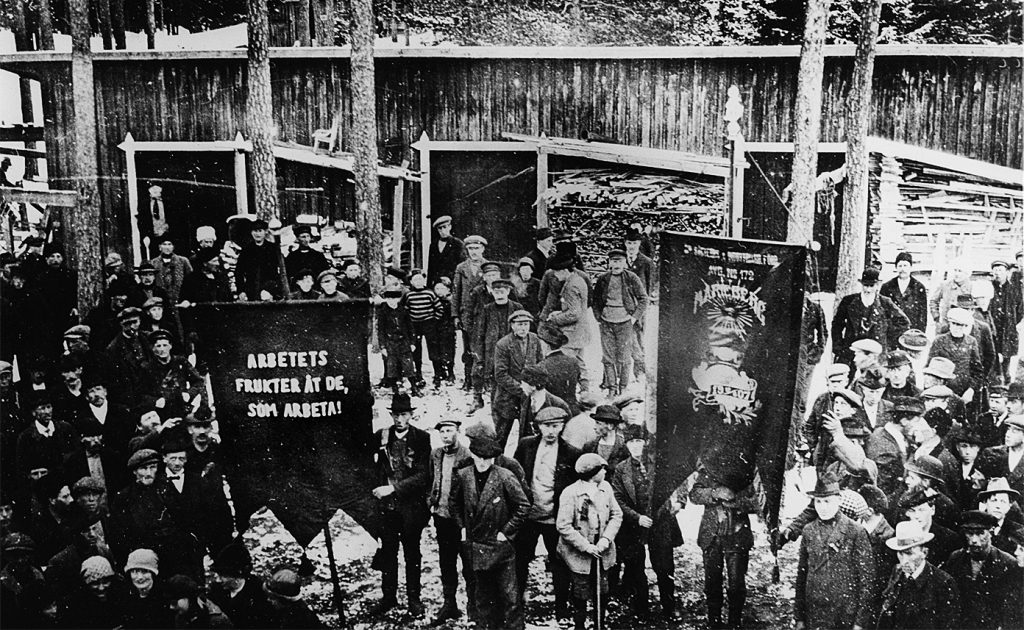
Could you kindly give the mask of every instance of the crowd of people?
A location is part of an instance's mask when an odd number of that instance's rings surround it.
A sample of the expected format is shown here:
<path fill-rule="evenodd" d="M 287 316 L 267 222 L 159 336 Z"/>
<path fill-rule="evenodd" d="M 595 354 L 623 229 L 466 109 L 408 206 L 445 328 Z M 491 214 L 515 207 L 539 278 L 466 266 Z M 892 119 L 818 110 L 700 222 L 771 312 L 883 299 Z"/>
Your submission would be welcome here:
<path fill-rule="evenodd" d="M 357 260 L 334 264 L 317 249 L 310 226 L 295 226 L 296 244 L 285 254 L 266 222 L 253 220 L 247 242 L 218 248 L 216 231 L 200 227 L 190 258 L 177 254 L 172 238 L 160 237 L 157 256 L 131 270 L 115 252 L 106 256 L 103 301 L 86 313 L 78 312 L 74 278 L 64 264 L 61 245 L 31 236 L 19 256 L 3 255 L 0 435 L 3 627 L 317 627 L 321 623 L 301 599 L 301 577 L 287 566 L 257 578 L 225 492 L 222 455 L 203 357 L 189 308 L 202 302 L 371 299 L 394 423 L 375 434 L 375 497 L 385 525 L 372 566 L 381 573 L 381 597 L 371 615 L 399 608 L 399 551 L 404 559 L 405 609 L 416 618 L 427 614 L 422 595 L 422 532 L 434 522 L 443 597 L 432 626 L 466 616 L 482 628 L 524 628 L 531 562 L 543 540 L 557 617 L 581 629 L 603 616 L 610 598 L 641 625 L 652 616 L 648 566 L 657 583 L 657 615 L 670 622 L 681 618 L 672 550 L 684 543 L 677 514 L 686 502 L 704 506 L 697 542 L 702 552 L 707 623 L 712 628 L 743 626 L 747 567 L 754 542 L 750 516 L 760 512 L 765 498 L 758 484 L 738 488 L 708 460 L 663 505 L 652 505 L 653 440 L 643 413 L 644 320 L 656 290 L 651 240 L 635 226 L 607 256 L 607 269 L 595 274 L 584 269 L 571 236 L 538 227 L 534 247 L 512 263 L 488 260 L 485 236 L 452 236 L 452 217 L 436 218 L 426 269 L 388 269 L 382 292 L 373 296 Z M 798 628 L 1021 628 L 1024 587 L 1024 384 L 1013 364 L 1024 307 L 1021 273 L 1024 253 L 1015 262 L 993 261 L 990 278 L 976 278 L 962 261 L 929 297 L 907 253 L 897 257 L 894 279 L 880 285 L 880 269 L 865 269 L 859 292 L 838 300 L 831 326 L 832 360 L 825 363 L 827 389 L 811 402 L 798 450 L 818 472 L 808 509 L 772 535 L 773 548 L 800 540 L 794 611 Z M 431 372 L 435 390 L 454 386 L 457 367 L 475 413 L 489 397 L 491 421 L 466 424 L 458 417 L 423 418 L 434 434 L 411 423 Z M 809 301 L 804 344 L 824 350 L 827 334 L 821 308 Z M 584 355 L 598 329 L 602 380 L 592 387 Z M 461 580 L 469 597 L 465 612 L 456 600 Z"/>

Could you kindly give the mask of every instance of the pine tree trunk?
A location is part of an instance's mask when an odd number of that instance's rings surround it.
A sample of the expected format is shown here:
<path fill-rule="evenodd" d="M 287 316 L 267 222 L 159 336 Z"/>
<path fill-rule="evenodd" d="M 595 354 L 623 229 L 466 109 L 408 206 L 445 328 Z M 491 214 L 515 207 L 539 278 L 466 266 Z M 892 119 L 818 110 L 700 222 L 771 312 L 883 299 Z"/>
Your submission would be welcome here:
<path fill-rule="evenodd" d="M 787 241 L 795 243 L 806 243 L 813 240 L 813 231 L 816 193 L 815 186 L 817 173 L 818 145 L 820 130 L 824 53 L 823 49 L 831 0 L 808 0 L 805 27 L 799 67 L 794 126 L 794 150 L 792 172 L 792 194 L 787 227 Z"/>
<path fill-rule="evenodd" d="M 97 0 L 97 9 L 98 23 L 102 39 L 103 50 L 109 50 L 113 48 L 111 13 L 110 0 Z"/>
<path fill-rule="evenodd" d="M 846 160 L 847 174 L 843 194 L 843 212 L 839 245 L 837 279 L 837 296 L 849 294 L 856 284 L 865 264 L 868 194 L 868 157 L 865 144 L 869 123 L 874 60 L 879 27 L 882 0 L 865 0 L 861 17 L 861 26 L 850 88 L 845 105 L 845 122 L 847 147 Z"/>
<path fill-rule="evenodd" d="M 73 234 L 73 250 L 69 252 L 73 267 L 77 270 L 77 292 L 79 313 L 83 315 L 100 302 L 103 285 L 100 202 L 98 192 L 98 171 L 95 99 L 91 50 L 88 0 L 69 0 L 69 14 L 72 42 L 71 73 L 74 109 L 74 158 L 76 187 L 79 194 L 78 205 L 68 214 L 67 234 Z"/>
<path fill-rule="evenodd" d="M 350 0 L 351 26 L 351 84 L 352 114 L 351 147 L 355 162 L 354 167 L 357 237 L 359 261 L 366 270 L 372 294 L 379 294 L 383 284 L 383 270 L 382 231 L 378 175 L 377 171 L 378 155 L 375 94 L 374 48 L 375 34 L 372 0 Z"/>
<path fill-rule="evenodd" d="M 124 14 L 124 0 L 109 0 L 110 3 L 113 37 L 116 49 L 121 50 L 126 49 L 125 21 Z"/>
<path fill-rule="evenodd" d="M 146 24 L 147 46 L 148 49 L 155 49 L 156 18 L 155 5 L 155 0 L 146 0 Z"/>
<path fill-rule="evenodd" d="M 39 0 L 38 4 L 39 18 L 39 50 L 54 50 L 54 40 L 52 18 L 52 12 L 49 0 Z"/>
<path fill-rule="evenodd" d="M 247 121 L 247 135 L 253 145 L 252 162 L 252 185 L 256 215 L 267 221 L 279 217 L 275 158 L 273 154 L 274 127 L 271 92 L 271 78 L 269 54 L 269 23 L 267 0 L 248 0 L 248 38 Z"/>

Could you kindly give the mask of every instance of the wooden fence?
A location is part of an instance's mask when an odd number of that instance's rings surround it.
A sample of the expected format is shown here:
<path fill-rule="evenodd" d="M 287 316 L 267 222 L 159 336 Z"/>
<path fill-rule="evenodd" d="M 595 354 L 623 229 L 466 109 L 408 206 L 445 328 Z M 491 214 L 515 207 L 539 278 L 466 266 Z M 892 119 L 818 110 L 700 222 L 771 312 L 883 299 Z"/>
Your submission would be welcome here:
<path fill-rule="evenodd" d="M 749 141 L 789 142 L 799 54 L 797 47 L 726 47 L 722 48 L 498 49 L 406 49 L 381 51 L 377 60 L 378 137 L 382 158 L 393 164 L 405 159 L 418 166 L 411 145 L 424 131 L 434 140 L 497 140 L 505 132 L 578 138 L 583 131 L 630 144 L 722 156 L 726 91 L 731 84 L 739 86 L 746 110 L 740 122 Z M 871 134 L 1020 169 L 1024 123 L 1021 58 L 1016 47 L 882 46 L 876 64 Z M 130 131 L 136 140 L 228 140 L 244 129 L 246 63 L 244 51 L 98 52 L 94 58 L 102 203 L 107 237 L 123 243 L 127 228 L 124 158 L 117 146 Z M 281 140 L 309 144 L 313 130 L 341 120 L 341 149 L 349 148 L 348 52 L 340 48 L 275 49 L 271 58 L 276 133 Z M 53 188 L 69 188 L 72 170 L 71 124 L 74 111 L 66 53 L 18 53 L 0 56 L 0 67 L 39 79 L 43 84 L 46 146 Z M 827 48 L 821 140 L 843 141 L 843 104 L 852 69 L 852 46 Z"/>

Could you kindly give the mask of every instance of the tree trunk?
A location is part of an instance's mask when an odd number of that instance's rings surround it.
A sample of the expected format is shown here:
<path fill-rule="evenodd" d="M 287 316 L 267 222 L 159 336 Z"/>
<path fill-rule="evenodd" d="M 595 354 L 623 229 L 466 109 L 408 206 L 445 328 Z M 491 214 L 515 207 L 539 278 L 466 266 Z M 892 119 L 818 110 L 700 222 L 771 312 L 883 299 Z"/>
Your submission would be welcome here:
<path fill-rule="evenodd" d="M 146 0 L 146 24 L 147 46 L 148 49 L 154 49 L 155 47 L 156 19 L 155 0 Z"/>
<path fill-rule="evenodd" d="M 298 7 L 297 27 L 296 29 L 300 46 L 307 47 L 311 46 L 310 11 L 310 0 L 299 0 Z"/>
<path fill-rule="evenodd" d="M 805 27 L 799 67 L 794 126 L 794 150 L 792 172 L 792 193 L 787 228 L 787 241 L 795 243 L 807 243 L 813 240 L 813 232 L 816 192 L 816 183 L 821 112 L 824 53 L 823 49 L 831 0 L 808 0 Z"/>
<path fill-rule="evenodd" d="M 100 302 L 103 285 L 102 267 L 101 216 L 99 205 L 95 99 L 91 50 L 88 0 L 71 0 L 69 4 L 69 18 L 72 42 L 71 70 L 74 110 L 74 125 L 73 136 L 75 181 L 79 197 L 78 205 L 67 214 L 70 219 L 67 234 L 74 234 L 72 256 L 74 267 L 77 271 L 78 312 L 83 315 Z"/>
<path fill-rule="evenodd" d="M 351 147 L 354 157 L 355 199 L 357 210 L 356 217 L 358 252 L 361 265 L 366 269 L 372 294 L 379 294 L 383 284 L 383 269 L 382 232 L 378 175 L 377 170 L 378 156 L 375 93 L 374 48 L 375 34 L 372 1 L 368 0 L 350 0 L 351 28 L 351 90 L 352 112 Z"/>
<path fill-rule="evenodd" d="M 125 21 L 124 16 L 124 0 L 109 0 L 111 13 L 111 17 L 113 36 L 115 47 L 120 50 L 126 49 Z"/>
<path fill-rule="evenodd" d="M 50 0 L 39 0 L 38 6 L 39 16 L 39 50 L 54 50 L 54 40 L 52 18 L 52 12 L 50 4 Z M 86 22 L 86 27 L 88 26 L 88 22 Z"/>
<path fill-rule="evenodd" d="M 102 38 L 103 50 L 109 50 L 113 48 L 111 13 L 110 0 L 97 0 L 97 11 L 99 28 Z"/>
<path fill-rule="evenodd" d="M 256 214 L 261 218 L 268 221 L 279 217 L 275 158 L 273 154 L 274 126 L 271 92 L 271 77 L 269 53 L 269 23 L 267 0 L 248 0 L 248 66 L 246 116 L 248 138 L 253 143 L 252 162 L 252 184 Z"/>
<path fill-rule="evenodd" d="M 846 160 L 847 173 L 843 194 L 843 212 L 839 245 L 837 279 L 837 297 L 850 293 L 858 280 L 865 264 L 868 193 L 868 157 L 865 146 L 869 123 L 874 60 L 879 27 L 882 0 L 865 0 L 861 17 L 861 26 L 850 88 L 845 105 L 845 122 L 847 147 Z"/>

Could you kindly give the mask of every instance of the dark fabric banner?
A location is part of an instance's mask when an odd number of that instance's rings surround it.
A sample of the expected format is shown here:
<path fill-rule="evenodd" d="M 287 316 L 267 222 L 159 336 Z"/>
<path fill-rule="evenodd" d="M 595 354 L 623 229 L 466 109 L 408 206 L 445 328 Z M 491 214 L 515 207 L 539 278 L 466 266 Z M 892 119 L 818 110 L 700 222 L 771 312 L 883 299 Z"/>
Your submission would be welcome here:
<path fill-rule="evenodd" d="M 772 242 L 729 239 L 665 232 L 660 241 L 661 266 L 657 398 L 657 456 L 654 487 L 654 505 L 660 505 L 702 463 L 719 482 L 737 492 L 751 483 L 758 471 L 767 494 L 766 517 L 773 526 L 778 516 L 799 351 L 806 251 L 805 247 Z"/>
<path fill-rule="evenodd" d="M 264 505 L 270 508 L 303 547 L 321 530 L 324 524 L 340 507 L 376 537 L 380 530 L 379 516 L 372 495 L 372 398 L 367 362 L 368 301 L 355 300 L 342 302 L 219 303 L 196 306 L 195 316 L 202 356 L 209 367 L 226 468 L 240 530 L 246 529 L 250 515 Z"/>

